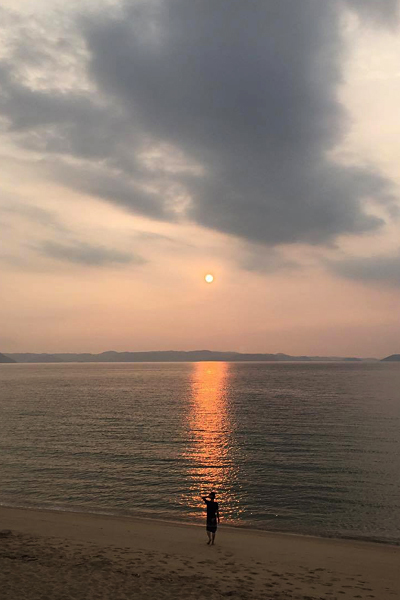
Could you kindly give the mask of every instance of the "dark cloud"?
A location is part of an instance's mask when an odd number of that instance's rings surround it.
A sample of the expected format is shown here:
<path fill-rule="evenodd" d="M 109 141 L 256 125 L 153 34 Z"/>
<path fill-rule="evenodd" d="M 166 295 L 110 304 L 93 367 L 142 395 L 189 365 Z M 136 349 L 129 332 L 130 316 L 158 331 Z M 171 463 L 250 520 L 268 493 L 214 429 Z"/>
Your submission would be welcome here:
<path fill-rule="evenodd" d="M 51 174 L 71 188 L 109 200 L 140 214 L 160 220 L 175 220 L 174 212 L 163 196 L 149 189 L 149 183 L 155 184 L 159 183 L 153 175 L 151 183 L 144 167 L 139 168 L 133 150 L 139 145 L 130 131 L 129 116 L 115 106 L 100 101 L 97 95 L 58 90 L 36 90 L 12 76 L 10 65 L 0 65 L 0 82 L 4 88 L 0 103 L 2 116 L 8 119 L 10 133 L 16 137 L 24 147 L 43 154 L 42 163 L 47 165 Z M 173 184 L 162 181 L 165 192 Z M 59 160 L 63 157 L 74 157 L 74 162 Z"/>
<path fill-rule="evenodd" d="M 158 1 L 128 3 L 119 12 L 86 16 L 78 24 L 89 55 L 88 76 L 91 87 L 82 93 L 57 89 L 36 89 L 16 77 L 10 63 L 0 70 L 4 93 L 0 104 L 11 131 L 25 146 L 40 151 L 54 173 L 65 184 L 153 218 L 171 220 L 185 218 L 212 229 L 238 236 L 252 242 L 270 245 L 298 242 L 317 244 L 329 242 L 340 234 L 372 231 L 383 225 L 383 220 L 364 212 L 364 198 L 390 199 L 390 183 L 375 170 L 341 166 L 328 158 L 328 152 L 340 141 L 349 123 L 337 96 L 345 56 L 340 31 L 340 8 L 345 5 L 370 18 L 391 20 L 396 3 L 386 0 L 375 2 L 353 0 L 325 2 L 318 0 L 251 0 L 250 4 L 239 0 L 168 0 Z M 140 157 L 163 144 L 173 148 L 199 169 L 152 168 Z M 186 201 L 174 203 L 174 195 Z"/>
<path fill-rule="evenodd" d="M 148 191 L 142 187 L 140 183 L 134 179 L 125 171 L 117 168 L 113 168 L 106 164 L 68 164 L 56 162 L 52 159 L 46 163 L 50 174 L 56 174 L 57 178 L 66 185 L 76 190 L 99 197 L 147 217 L 162 220 L 174 220 L 174 215 L 168 210 L 168 206 L 156 192 Z"/>
<path fill-rule="evenodd" d="M 132 263 L 137 264 L 142 264 L 146 261 L 140 257 L 129 253 L 117 251 L 117 250 L 81 242 L 65 244 L 52 241 L 48 241 L 43 243 L 38 249 L 43 254 L 51 258 L 82 265 L 91 266 L 101 266 Z"/>
<path fill-rule="evenodd" d="M 385 25 L 391 24 L 392 25 L 396 22 L 399 12 L 399 5 L 398 0 L 344 0 L 344 4 L 350 8 L 360 13 L 361 15 L 371 19 L 379 21 Z"/>
<path fill-rule="evenodd" d="M 389 256 L 378 256 L 358 258 L 350 258 L 340 261 L 331 261 L 326 263 L 331 271 L 343 277 L 353 280 L 358 280 L 371 283 L 379 283 L 400 286 L 400 251 L 397 255 Z"/>

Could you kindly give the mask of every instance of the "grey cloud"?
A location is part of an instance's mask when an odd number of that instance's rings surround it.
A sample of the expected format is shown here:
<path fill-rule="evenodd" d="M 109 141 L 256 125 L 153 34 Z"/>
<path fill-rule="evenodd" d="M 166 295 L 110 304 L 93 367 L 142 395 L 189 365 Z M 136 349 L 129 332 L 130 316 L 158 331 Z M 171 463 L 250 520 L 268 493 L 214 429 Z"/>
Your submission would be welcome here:
<path fill-rule="evenodd" d="M 3 63 L 0 67 L 0 76 L 3 89 L 0 106 L 3 115 L 9 118 L 11 131 L 16 130 L 27 130 L 53 124 L 70 124 L 77 127 L 87 123 L 89 131 L 93 123 L 96 123 L 103 114 L 93 101 L 82 94 L 64 93 L 59 90 L 36 89 L 32 88 L 25 82 L 18 80 L 13 73 L 12 65 Z M 92 150 L 96 150 L 95 145 Z"/>
<path fill-rule="evenodd" d="M 399 5 L 398 0 L 343 0 L 350 8 L 359 12 L 362 16 L 366 16 L 368 18 L 380 21 L 386 25 L 394 23 L 398 17 L 399 11 Z"/>
<path fill-rule="evenodd" d="M 178 244 L 179 242 L 175 239 L 169 236 L 161 234 L 155 232 L 145 231 L 139 231 L 134 234 L 134 238 L 142 242 L 147 242 L 151 243 L 156 242 L 162 242 L 160 243 L 166 242 L 170 244 Z"/>
<path fill-rule="evenodd" d="M 292 271 L 300 268 L 300 264 L 292 260 L 286 258 L 279 252 L 275 249 L 261 245 L 249 244 L 246 248 L 242 248 L 239 260 L 239 263 L 243 269 L 257 273 L 264 274 L 271 274 L 283 271 Z"/>
<path fill-rule="evenodd" d="M 2 239 L 4 250 L 0 250 L 0 261 L 16 267 L 32 270 L 42 269 L 44 265 L 32 263 L 32 252 L 41 254 L 51 258 L 89 266 L 101 266 L 109 264 L 142 264 L 146 262 L 140 255 L 108 248 L 103 246 L 86 243 L 76 239 L 74 233 L 60 222 L 59 218 L 51 212 L 41 207 L 14 200 L 0 205 L 0 217 L 3 216 L 4 222 L 0 221 L 0 226 L 8 235 L 8 239 Z M 51 233 L 56 234 L 59 241 L 31 241 L 38 238 L 38 229 L 31 226 L 33 224 L 42 226 L 46 232 L 46 237 Z M 19 229 L 14 223 L 13 218 L 24 219 L 24 241 L 18 244 Z M 18 245 L 18 253 L 10 251 L 10 246 L 14 246 Z"/>
<path fill-rule="evenodd" d="M 175 220 L 174 213 L 160 195 L 147 189 L 149 182 L 144 169 L 139 170 L 132 150 L 135 146 L 135 140 L 131 138 L 129 119 L 121 110 L 82 93 L 66 93 L 56 90 L 47 91 L 31 89 L 11 76 L 9 66 L 0 68 L 0 81 L 3 85 L 3 94 L 0 100 L 1 114 L 9 120 L 11 133 L 17 134 L 25 147 L 44 154 L 42 161 L 56 178 L 71 188 L 103 198 L 151 218 Z M 57 156 L 79 159 L 72 162 L 57 160 Z"/>
<path fill-rule="evenodd" d="M 79 242 L 67 244 L 58 243 L 58 242 L 49 241 L 43 243 L 38 249 L 43 254 L 51 258 L 82 265 L 91 266 L 105 266 L 111 264 L 127 264 L 129 263 L 142 264 L 146 261 L 140 257 L 129 253 L 119 251 L 101 246 L 93 245 L 86 243 Z"/>
<path fill-rule="evenodd" d="M 330 261 L 326 262 L 328 268 L 336 274 L 349 279 L 373 283 L 379 283 L 388 284 L 396 286 L 400 286 L 400 252 L 396 255 L 350 258 L 339 261 Z"/>
<path fill-rule="evenodd" d="M 175 0 L 147 10 L 144 5 L 126 9 L 125 20 L 91 22 L 86 25 L 85 33 L 92 56 L 92 73 L 99 87 L 120 100 L 151 137 L 168 141 L 205 166 L 206 175 L 201 178 L 186 177 L 185 182 L 193 198 L 188 214 L 197 223 L 255 241 L 271 244 L 302 241 L 320 243 L 341 233 L 373 230 L 384 222 L 362 212 L 362 198 L 372 190 L 378 196 L 387 192 L 388 183 L 379 174 L 360 169 L 340 167 L 326 159 L 326 153 L 340 138 L 345 122 L 342 108 L 336 99 L 337 86 L 340 82 L 341 44 L 336 3 L 325 3 L 306 0 L 300 3 L 256 1 L 249 6 L 242 3 L 210 0 L 198 3 Z M 158 36 L 147 34 L 152 24 Z"/>
<path fill-rule="evenodd" d="M 167 0 L 156 2 L 125 3 L 119 12 L 85 15 L 78 24 L 89 54 L 88 77 L 97 92 L 76 93 L 51 89 L 34 90 L 10 74 L 10 64 L 0 71 L 5 91 L 1 105 L 13 135 L 19 135 L 22 143 L 43 153 L 54 174 L 67 185 L 98 196 L 123 207 L 157 219 L 185 218 L 204 226 L 254 242 L 269 245 L 299 242 L 318 244 L 333 241 L 339 234 L 372 231 L 383 225 L 383 220 L 366 213 L 362 203 L 367 196 L 392 201 L 390 182 L 374 170 L 342 166 L 329 160 L 328 153 L 341 139 L 349 123 L 337 97 L 344 57 L 340 30 L 340 0 L 325 3 L 320 0 L 251 0 L 250 4 L 237 0 Z M 139 158 L 144 148 L 168 143 L 202 170 L 167 173 L 148 168 Z M 370 17 L 389 20 L 393 16 L 394 2 L 383 0 L 376 10 L 374 2 L 346 0 L 346 5 Z M 177 188 L 188 200 L 178 216 L 170 199 Z"/>
<path fill-rule="evenodd" d="M 142 215 L 159 220 L 174 220 L 174 215 L 169 213 L 168 208 L 156 193 L 143 189 L 138 182 L 134 180 L 123 170 L 110 167 L 106 164 L 95 165 L 91 164 L 74 164 L 58 163 L 53 160 L 46 162 L 50 173 L 56 174 L 58 179 L 69 187 L 79 191 L 99 197 Z"/>
<path fill-rule="evenodd" d="M 50 228 L 58 232 L 64 233 L 68 230 L 66 228 L 52 212 L 37 206 L 27 204 L 23 202 L 14 201 L 0 205 L 0 214 L 7 215 L 16 215 L 21 216 L 29 220 L 45 227 Z"/>

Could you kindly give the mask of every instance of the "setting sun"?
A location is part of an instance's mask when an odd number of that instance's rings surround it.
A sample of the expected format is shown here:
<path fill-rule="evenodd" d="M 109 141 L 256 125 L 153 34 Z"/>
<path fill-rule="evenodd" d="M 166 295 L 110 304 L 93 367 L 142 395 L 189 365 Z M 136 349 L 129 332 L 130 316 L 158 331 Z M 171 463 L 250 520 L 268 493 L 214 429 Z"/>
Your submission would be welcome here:
<path fill-rule="evenodd" d="M 207 274 L 205 277 L 205 281 L 208 283 L 212 283 L 214 279 L 213 275 L 211 274 Z"/>

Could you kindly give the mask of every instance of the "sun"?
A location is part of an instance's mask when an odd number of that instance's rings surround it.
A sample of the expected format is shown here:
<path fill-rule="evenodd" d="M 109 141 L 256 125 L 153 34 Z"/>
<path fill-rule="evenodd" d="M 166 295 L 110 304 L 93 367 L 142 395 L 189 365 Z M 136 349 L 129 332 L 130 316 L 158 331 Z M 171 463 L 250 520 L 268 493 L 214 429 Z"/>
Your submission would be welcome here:
<path fill-rule="evenodd" d="M 212 283 L 214 279 L 214 276 L 211 274 L 206 274 L 205 277 L 205 281 L 208 283 Z"/>

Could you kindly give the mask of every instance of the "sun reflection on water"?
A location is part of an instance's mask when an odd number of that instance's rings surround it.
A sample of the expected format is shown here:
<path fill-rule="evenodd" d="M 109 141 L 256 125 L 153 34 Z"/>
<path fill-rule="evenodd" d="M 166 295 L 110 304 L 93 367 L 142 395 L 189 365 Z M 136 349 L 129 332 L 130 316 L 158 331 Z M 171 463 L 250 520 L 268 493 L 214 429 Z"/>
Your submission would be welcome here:
<path fill-rule="evenodd" d="M 199 515 L 199 508 L 204 506 L 199 495 L 208 494 L 211 490 L 215 491 L 225 520 L 235 520 L 239 512 L 233 491 L 236 478 L 236 472 L 232 451 L 233 425 L 229 402 L 229 389 L 230 367 L 229 363 L 217 362 L 210 363 L 202 362 L 194 365 L 191 383 L 192 391 L 190 409 L 188 415 L 189 442 L 185 457 L 189 464 L 189 495 L 182 500 L 193 510 L 193 514 Z"/>

